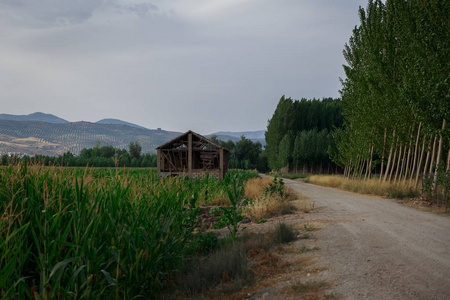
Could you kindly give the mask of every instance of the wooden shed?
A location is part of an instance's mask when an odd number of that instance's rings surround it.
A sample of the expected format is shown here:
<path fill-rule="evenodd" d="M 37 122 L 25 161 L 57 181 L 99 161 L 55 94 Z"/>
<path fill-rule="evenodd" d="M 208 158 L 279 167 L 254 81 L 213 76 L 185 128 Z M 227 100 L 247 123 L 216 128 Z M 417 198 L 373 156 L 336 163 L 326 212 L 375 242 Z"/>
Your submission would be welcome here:
<path fill-rule="evenodd" d="M 228 150 L 216 144 L 204 137 L 192 131 L 188 131 L 174 139 L 156 148 L 157 152 L 157 167 L 158 175 L 162 177 L 173 176 L 187 176 L 191 178 L 204 177 L 207 173 L 219 179 L 223 179 L 227 171 L 228 159 Z"/>

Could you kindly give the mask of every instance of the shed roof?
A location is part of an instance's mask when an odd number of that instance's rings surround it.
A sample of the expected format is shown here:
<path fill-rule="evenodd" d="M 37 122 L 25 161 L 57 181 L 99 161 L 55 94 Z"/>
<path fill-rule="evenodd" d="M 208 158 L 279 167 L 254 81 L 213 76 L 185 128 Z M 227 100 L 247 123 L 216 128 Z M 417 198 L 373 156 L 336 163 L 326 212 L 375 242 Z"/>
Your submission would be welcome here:
<path fill-rule="evenodd" d="M 205 137 L 201 135 L 190 130 L 186 132 L 162 145 L 159 146 L 155 149 L 174 149 L 188 146 L 185 142 L 187 137 L 190 133 L 198 139 L 198 141 L 203 142 L 205 148 L 208 145 L 213 147 L 217 149 L 222 149 L 226 151 L 228 151 L 227 149 L 221 146 L 214 143 Z"/>

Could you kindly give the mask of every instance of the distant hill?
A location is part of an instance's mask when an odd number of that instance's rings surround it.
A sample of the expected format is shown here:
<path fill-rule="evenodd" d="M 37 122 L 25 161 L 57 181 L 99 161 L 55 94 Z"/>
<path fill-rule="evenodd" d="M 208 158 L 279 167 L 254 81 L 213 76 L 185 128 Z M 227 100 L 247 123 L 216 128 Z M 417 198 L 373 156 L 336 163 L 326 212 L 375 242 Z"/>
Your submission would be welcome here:
<path fill-rule="evenodd" d="M 239 138 L 243 135 L 248 139 L 265 139 L 265 130 L 260 130 L 258 131 L 254 131 L 236 132 L 222 131 L 210 134 L 213 135 L 214 135 L 221 136 L 219 135 L 226 136 L 230 136 Z"/>
<path fill-rule="evenodd" d="M 176 137 L 182 133 L 162 130 L 161 129 L 153 130 L 128 122 L 116 119 L 103 119 L 95 123 L 87 122 L 69 122 L 54 115 L 39 112 L 28 115 L 20 115 L 0 114 L 0 154 L 10 152 L 19 152 L 29 154 L 58 155 L 69 151 L 76 155 L 80 153 L 83 148 L 93 148 L 100 140 L 101 146 L 110 145 L 119 148 L 127 149 L 130 142 L 138 141 L 141 145 L 143 153 L 155 153 L 155 148 Z M 206 136 L 217 135 L 219 139 L 226 141 L 231 140 L 236 143 L 243 135 L 254 142 L 258 141 L 265 145 L 264 130 L 259 131 L 235 132 L 217 132 Z"/>
<path fill-rule="evenodd" d="M 107 118 L 108 119 L 103 119 L 96 122 L 94 123 L 99 124 L 108 124 L 121 125 L 125 125 L 137 128 L 144 129 L 148 129 L 146 128 L 133 123 L 131 123 L 117 119 Z"/>
<path fill-rule="evenodd" d="M 37 121 L 50 123 L 55 124 L 62 124 L 69 123 L 68 121 L 51 114 L 46 114 L 41 112 L 37 112 L 27 115 L 20 115 L 4 114 L 0 114 L 0 120 L 19 121 Z"/>
<path fill-rule="evenodd" d="M 247 137 L 246 138 L 251 140 L 255 142 L 259 141 L 264 147 L 265 145 L 265 130 L 258 130 L 260 131 L 256 131 L 234 132 L 224 131 L 213 133 L 206 136 L 208 137 L 212 137 L 210 136 L 216 135 L 219 140 L 227 141 L 230 140 L 234 142 L 236 142 L 240 140 L 242 135 L 243 136 Z"/>
<path fill-rule="evenodd" d="M 87 122 L 78 122 L 61 124 L 57 124 L 39 121 L 16 121 L 0 120 L 0 153 L 13 152 L 20 152 L 30 154 L 57 155 L 69 151 L 75 154 L 79 154 L 82 149 L 95 147 L 97 140 L 101 142 L 100 146 L 111 145 L 115 147 L 127 149 L 130 142 L 137 141 L 141 144 L 143 153 L 155 153 L 155 148 L 160 145 L 178 136 L 181 133 L 161 130 L 153 130 L 133 127 L 121 124 L 99 124 Z"/>

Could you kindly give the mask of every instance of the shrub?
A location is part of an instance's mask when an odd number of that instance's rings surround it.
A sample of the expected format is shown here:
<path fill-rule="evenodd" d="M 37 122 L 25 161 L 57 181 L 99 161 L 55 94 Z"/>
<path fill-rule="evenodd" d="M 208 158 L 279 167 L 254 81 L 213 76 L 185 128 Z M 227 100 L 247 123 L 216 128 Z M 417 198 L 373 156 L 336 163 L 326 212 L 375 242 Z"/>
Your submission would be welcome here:
<path fill-rule="evenodd" d="M 249 269 L 247 264 L 246 251 L 242 244 L 238 243 L 231 243 L 214 252 L 209 256 L 193 262 L 189 268 L 178 278 L 177 284 L 177 288 L 190 294 L 199 292 L 205 289 L 211 289 L 218 285 L 219 283 L 230 280 L 232 278 L 242 278 L 249 275 Z"/>
<path fill-rule="evenodd" d="M 294 231 L 292 227 L 284 223 L 278 223 L 272 233 L 272 239 L 273 243 L 277 244 L 284 243 L 288 243 L 296 239 L 297 233 L 298 232 Z"/>

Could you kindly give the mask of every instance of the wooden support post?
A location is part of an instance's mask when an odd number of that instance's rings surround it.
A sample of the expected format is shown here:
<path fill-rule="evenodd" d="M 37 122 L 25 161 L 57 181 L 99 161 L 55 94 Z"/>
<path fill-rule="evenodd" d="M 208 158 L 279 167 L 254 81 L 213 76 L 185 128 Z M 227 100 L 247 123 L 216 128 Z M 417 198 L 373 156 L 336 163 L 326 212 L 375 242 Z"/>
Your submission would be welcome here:
<path fill-rule="evenodd" d="M 157 149 L 157 174 L 160 178 L 161 174 L 161 149 Z"/>
<path fill-rule="evenodd" d="M 192 133 L 189 133 L 188 136 L 188 175 L 191 179 L 192 178 L 193 156 L 193 146 L 192 137 Z"/>
<path fill-rule="evenodd" d="M 224 171 L 224 150 L 222 149 L 220 149 L 220 152 L 219 157 L 220 155 L 219 164 L 219 178 L 220 180 L 224 179 L 224 174 L 225 176 Z"/>

